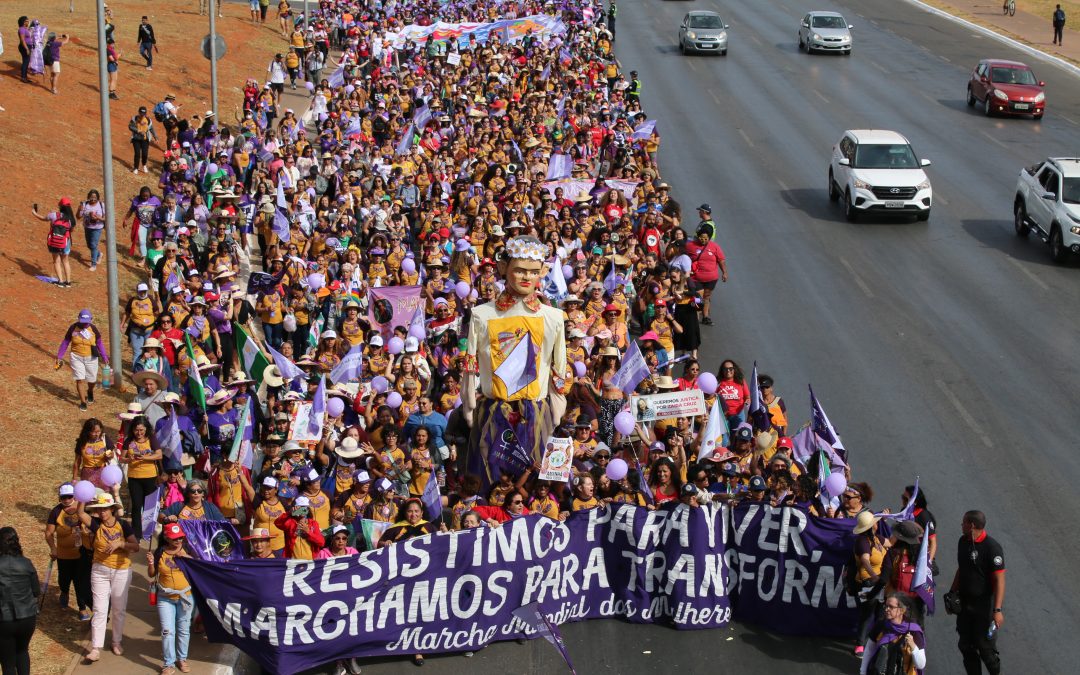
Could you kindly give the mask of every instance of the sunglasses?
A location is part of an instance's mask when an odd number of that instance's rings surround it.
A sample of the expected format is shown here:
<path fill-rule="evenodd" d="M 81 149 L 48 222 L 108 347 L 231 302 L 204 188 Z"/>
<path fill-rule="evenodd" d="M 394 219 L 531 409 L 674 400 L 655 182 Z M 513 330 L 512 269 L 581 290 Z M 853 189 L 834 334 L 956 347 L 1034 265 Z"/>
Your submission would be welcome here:
<path fill-rule="evenodd" d="M 599 459 L 609 459 L 611 455 L 606 453 L 598 453 L 594 455 L 594 458 Z"/>
<path fill-rule="evenodd" d="M 192 489 L 188 491 L 188 494 L 205 494 L 205 490 L 200 489 L 196 488 L 197 489 Z"/>
<path fill-rule="evenodd" d="M 519 499 L 510 502 L 509 505 L 513 506 L 522 505 L 523 505 L 524 501 Z"/>

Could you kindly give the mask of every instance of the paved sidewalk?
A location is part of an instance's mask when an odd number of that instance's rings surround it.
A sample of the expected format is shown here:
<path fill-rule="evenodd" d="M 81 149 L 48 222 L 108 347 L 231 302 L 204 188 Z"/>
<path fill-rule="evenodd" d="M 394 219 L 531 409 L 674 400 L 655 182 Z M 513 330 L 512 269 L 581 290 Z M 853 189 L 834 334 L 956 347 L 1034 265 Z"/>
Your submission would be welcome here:
<path fill-rule="evenodd" d="M 1024 0 L 1018 0 L 1016 16 L 1005 16 L 1002 11 L 1001 3 L 994 0 L 921 0 L 927 4 L 987 27 L 1009 37 L 1016 39 L 1049 54 L 1068 60 L 1080 65 L 1080 31 L 1074 29 L 1080 22 L 1080 17 L 1074 12 L 1070 13 L 1063 34 L 1063 46 L 1052 44 L 1053 37 L 1050 14 L 1043 16 L 1024 11 Z"/>

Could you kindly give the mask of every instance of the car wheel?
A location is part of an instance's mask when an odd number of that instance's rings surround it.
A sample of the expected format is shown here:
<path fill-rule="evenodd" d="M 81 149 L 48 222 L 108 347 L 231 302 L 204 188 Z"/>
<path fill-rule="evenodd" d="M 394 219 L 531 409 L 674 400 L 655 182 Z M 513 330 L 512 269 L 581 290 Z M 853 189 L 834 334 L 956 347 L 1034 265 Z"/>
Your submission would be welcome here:
<path fill-rule="evenodd" d="M 850 222 L 856 222 L 858 218 L 858 213 L 854 206 L 851 196 L 850 191 L 846 190 L 844 194 L 844 208 L 845 218 Z"/>
<path fill-rule="evenodd" d="M 679 50 L 681 54 L 685 55 L 686 53 L 685 46 L 682 40 L 680 38 L 679 43 Z"/>
<path fill-rule="evenodd" d="M 970 86 L 968 86 L 967 91 L 967 105 L 970 107 L 974 107 L 975 103 L 976 103 L 976 99 L 974 95 Z"/>
<path fill-rule="evenodd" d="M 1026 238 L 1030 232 L 1030 227 L 1026 221 L 1026 209 L 1023 203 L 1021 202 L 1014 207 L 1014 228 L 1016 236 L 1023 238 Z"/>
<path fill-rule="evenodd" d="M 844 52 L 844 56 L 851 56 L 852 52 L 852 49 L 849 48 L 848 50 Z"/>
<path fill-rule="evenodd" d="M 988 92 L 984 100 L 983 104 L 983 108 L 984 114 L 988 117 L 992 116 L 991 94 Z"/>
<path fill-rule="evenodd" d="M 804 44 L 802 39 L 801 34 L 797 35 L 798 45 L 798 49 L 802 51 Z"/>
<path fill-rule="evenodd" d="M 806 51 L 807 55 L 811 55 L 813 53 L 813 49 L 809 39 L 807 39 L 805 49 L 806 47 Z"/>
<path fill-rule="evenodd" d="M 727 54 L 727 49 L 724 49 L 720 51 L 720 55 L 722 56 L 726 56 Z"/>
<path fill-rule="evenodd" d="M 837 202 L 840 198 L 840 194 L 836 186 L 832 170 L 830 167 L 828 178 L 828 194 L 830 202 Z"/>
<path fill-rule="evenodd" d="M 1066 262 L 1068 258 L 1068 249 L 1064 246 L 1063 241 L 1062 233 L 1059 225 L 1056 223 L 1052 225 L 1049 239 L 1050 255 L 1053 262 L 1058 264 L 1062 264 Z"/>

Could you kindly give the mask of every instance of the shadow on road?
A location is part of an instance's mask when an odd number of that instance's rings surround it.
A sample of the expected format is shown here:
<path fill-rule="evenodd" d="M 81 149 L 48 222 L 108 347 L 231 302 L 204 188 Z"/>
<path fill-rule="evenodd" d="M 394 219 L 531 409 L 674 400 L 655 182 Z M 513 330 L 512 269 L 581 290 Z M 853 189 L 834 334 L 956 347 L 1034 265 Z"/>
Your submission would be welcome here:
<path fill-rule="evenodd" d="M 1048 267 L 1061 267 L 1050 259 L 1048 246 L 1032 233 L 1026 238 L 1016 237 L 1012 221 L 997 219 L 961 220 L 961 225 L 965 232 L 988 248 L 998 249 L 1016 260 Z M 1072 267 L 1078 266 L 1075 255 L 1072 261 L 1066 265 Z"/>

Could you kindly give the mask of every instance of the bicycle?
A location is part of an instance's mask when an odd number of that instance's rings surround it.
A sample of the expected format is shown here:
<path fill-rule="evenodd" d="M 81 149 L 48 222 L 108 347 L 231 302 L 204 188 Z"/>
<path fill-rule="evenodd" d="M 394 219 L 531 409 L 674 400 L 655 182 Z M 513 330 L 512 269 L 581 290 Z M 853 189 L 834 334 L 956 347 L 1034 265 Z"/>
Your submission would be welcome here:
<path fill-rule="evenodd" d="M 1003 15 L 1015 16 L 1016 10 L 1016 4 L 1015 0 L 1005 0 L 1003 4 Z"/>

